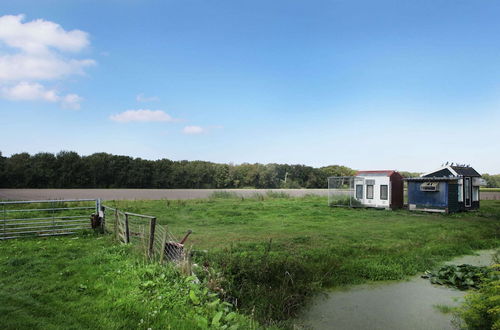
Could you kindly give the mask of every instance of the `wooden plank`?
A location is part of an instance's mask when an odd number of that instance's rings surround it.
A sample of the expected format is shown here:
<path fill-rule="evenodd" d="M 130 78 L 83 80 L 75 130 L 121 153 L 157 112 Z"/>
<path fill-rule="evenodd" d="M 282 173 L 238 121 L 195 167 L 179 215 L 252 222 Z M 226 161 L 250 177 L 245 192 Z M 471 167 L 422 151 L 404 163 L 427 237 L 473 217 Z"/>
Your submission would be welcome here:
<path fill-rule="evenodd" d="M 129 221 L 128 214 L 125 214 L 125 243 L 130 243 L 130 238 L 129 225 Z"/>
<path fill-rule="evenodd" d="M 114 227 L 115 234 L 115 238 L 118 239 L 119 231 L 119 224 L 118 213 L 118 209 L 115 209 L 115 229 Z"/>
<path fill-rule="evenodd" d="M 167 229 L 165 225 L 163 235 L 161 243 L 160 258 L 160 263 L 163 263 L 165 254 L 165 247 L 167 240 L 168 236 L 167 231 Z"/>
<path fill-rule="evenodd" d="M 149 258 L 152 258 L 154 252 L 153 247 L 154 247 L 155 233 L 156 222 L 156 218 L 151 218 L 153 219 L 150 219 L 149 242 L 149 246 L 148 253 Z"/>

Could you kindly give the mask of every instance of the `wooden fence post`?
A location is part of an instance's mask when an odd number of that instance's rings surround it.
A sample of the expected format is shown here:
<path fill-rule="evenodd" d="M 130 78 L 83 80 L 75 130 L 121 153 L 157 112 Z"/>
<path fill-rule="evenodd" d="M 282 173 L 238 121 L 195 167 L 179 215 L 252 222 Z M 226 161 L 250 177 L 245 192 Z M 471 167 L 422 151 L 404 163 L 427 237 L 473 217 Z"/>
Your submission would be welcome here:
<path fill-rule="evenodd" d="M 128 215 L 129 214 L 125 213 L 125 243 L 130 243 L 130 237 L 129 226 Z"/>
<path fill-rule="evenodd" d="M 150 259 L 151 258 L 153 257 L 153 252 L 155 235 L 156 219 L 157 218 L 151 218 L 150 221 L 149 243 L 148 255 Z"/>
<path fill-rule="evenodd" d="M 115 222 L 114 226 L 115 238 L 118 239 L 119 235 L 119 227 L 118 229 L 119 224 L 118 213 L 118 209 L 115 209 Z"/>
<path fill-rule="evenodd" d="M 101 216 L 102 213 L 101 231 L 101 233 L 103 233 L 105 232 L 106 220 L 106 213 L 105 208 L 102 204 L 100 207 L 100 211 L 99 215 Z"/>
<path fill-rule="evenodd" d="M 165 225 L 164 230 L 161 244 L 160 257 L 160 263 L 163 263 L 165 254 L 165 246 L 167 242 L 167 228 Z"/>

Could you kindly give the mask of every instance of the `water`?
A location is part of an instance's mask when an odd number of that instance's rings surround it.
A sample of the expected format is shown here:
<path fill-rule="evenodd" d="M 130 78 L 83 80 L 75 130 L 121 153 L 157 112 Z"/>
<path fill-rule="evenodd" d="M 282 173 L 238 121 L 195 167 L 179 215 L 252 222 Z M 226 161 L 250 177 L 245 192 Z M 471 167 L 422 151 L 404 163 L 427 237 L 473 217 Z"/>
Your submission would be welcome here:
<path fill-rule="evenodd" d="M 302 320 L 305 326 L 315 329 L 354 329 L 358 330 L 365 329 L 380 329 L 389 330 L 393 329 L 432 330 L 454 329 L 451 314 L 445 314 L 436 309 L 435 305 L 458 306 L 466 292 L 438 285 L 432 285 L 428 279 L 423 279 L 416 275 L 408 281 L 360 285 L 344 290 L 333 291 L 317 298 L 303 316 Z M 494 250 L 478 251 L 477 256 L 466 256 L 451 260 L 446 264 L 461 264 L 465 263 L 480 266 L 491 265 Z"/>

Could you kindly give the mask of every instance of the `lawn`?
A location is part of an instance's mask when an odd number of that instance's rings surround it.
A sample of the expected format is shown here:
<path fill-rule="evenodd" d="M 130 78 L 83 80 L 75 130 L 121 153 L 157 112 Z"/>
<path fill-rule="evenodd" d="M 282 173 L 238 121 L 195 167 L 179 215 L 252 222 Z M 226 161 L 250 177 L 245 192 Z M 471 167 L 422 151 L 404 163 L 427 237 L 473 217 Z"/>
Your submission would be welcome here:
<path fill-rule="evenodd" d="M 194 269 L 202 284 L 188 282 L 172 268 L 146 264 L 130 247 L 115 244 L 109 236 L 82 235 L 74 237 L 0 241 L 0 323 L 5 328 L 77 329 L 82 328 L 194 328 L 212 324 L 240 325 L 242 329 L 256 325 L 239 314 L 231 314 L 231 308 L 203 289 L 205 284 L 222 299 L 232 303 L 243 313 L 253 316 L 263 324 L 291 328 L 294 317 L 313 295 L 321 290 L 369 281 L 401 279 L 433 267 L 441 261 L 479 249 L 500 247 L 500 201 L 483 201 L 480 211 L 449 215 L 367 209 L 329 208 L 324 197 L 289 198 L 284 195 L 239 198 L 230 195 L 206 200 L 174 201 L 108 201 L 104 204 L 132 212 L 153 215 L 180 238 L 189 228 L 194 231 L 187 242 L 192 246 Z M 189 297 L 192 290 L 196 298 Z"/>

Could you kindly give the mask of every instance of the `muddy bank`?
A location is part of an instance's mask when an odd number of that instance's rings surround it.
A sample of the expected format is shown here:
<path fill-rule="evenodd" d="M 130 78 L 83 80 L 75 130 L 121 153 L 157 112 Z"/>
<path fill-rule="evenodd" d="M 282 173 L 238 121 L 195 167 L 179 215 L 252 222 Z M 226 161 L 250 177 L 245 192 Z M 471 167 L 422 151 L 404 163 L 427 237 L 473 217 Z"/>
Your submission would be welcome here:
<path fill-rule="evenodd" d="M 428 279 L 422 279 L 419 274 L 408 281 L 370 284 L 355 286 L 345 290 L 337 290 L 318 297 L 304 314 L 302 320 L 305 326 L 315 329 L 395 329 L 431 330 L 454 329 L 451 314 L 444 314 L 437 310 L 436 305 L 447 306 L 458 306 L 466 292 L 438 285 L 432 285 Z M 446 264 L 470 264 L 478 266 L 486 266 L 491 264 L 495 250 L 486 250 L 477 252 L 477 255 L 460 257 L 447 262 Z"/>

